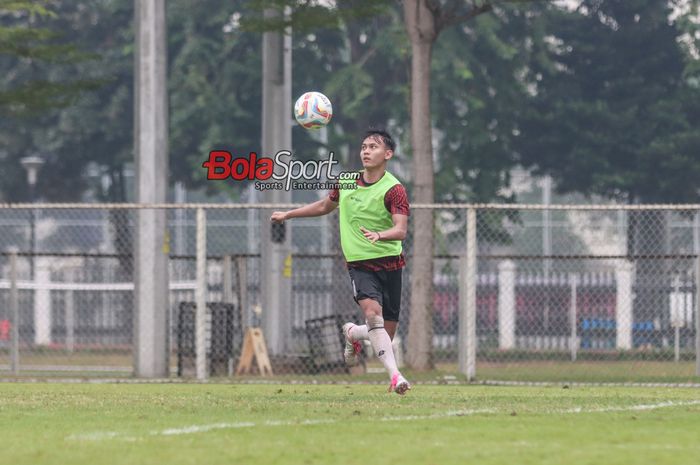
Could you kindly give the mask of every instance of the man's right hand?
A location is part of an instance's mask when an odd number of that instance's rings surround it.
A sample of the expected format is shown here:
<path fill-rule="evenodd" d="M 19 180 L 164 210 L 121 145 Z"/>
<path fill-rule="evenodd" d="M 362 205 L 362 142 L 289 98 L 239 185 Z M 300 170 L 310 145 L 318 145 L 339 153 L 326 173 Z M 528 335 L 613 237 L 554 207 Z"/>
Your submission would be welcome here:
<path fill-rule="evenodd" d="M 283 223 L 287 218 L 286 216 L 286 212 L 282 212 L 276 211 L 277 212 L 273 212 L 271 218 L 270 216 L 270 221 L 273 223 Z"/>

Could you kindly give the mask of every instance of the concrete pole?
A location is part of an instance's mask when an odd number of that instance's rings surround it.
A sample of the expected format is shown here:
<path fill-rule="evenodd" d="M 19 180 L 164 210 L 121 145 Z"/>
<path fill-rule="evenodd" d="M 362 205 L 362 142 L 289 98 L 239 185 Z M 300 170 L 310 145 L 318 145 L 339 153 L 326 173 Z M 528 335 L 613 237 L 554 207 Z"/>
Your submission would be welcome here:
<path fill-rule="evenodd" d="M 262 274 L 261 284 L 262 324 L 268 350 L 271 355 L 283 354 L 291 341 L 291 267 L 285 267 L 285 261 L 291 260 L 291 226 L 289 222 L 281 226 L 272 226 L 269 221 L 271 211 L 261 212 L 261 246 Z M 280 32 L 264 32 L 262 45 L 263 65 L 262 151 L 265 156 L 273 157 L 280 150 L 291 150 L 292 107 L 291 82 L 291 30 L 285 34 Z M 263 200 L 267 203 L 290 203 L 292 199 L 291 191 L 270 190 L 263 193 Z M 265 17 L 271 18 L 280 13 L 273 10 L 266 10 Z"/>
<path fill-rule="evenodd" d="M 631 262 L 625 260 L 615 269 L 616 284 L 616 349 L 627 350 L 632 349 L 632 328 L 633 318 L 632 303 L 633 299 L 632 292 L 632 284 L 633 266 Z"/>
<path fill-rule="evenodd" d="M 36 266 L 34 276 L 34 282 L 35 286 L 34 295 L 34 318 L 35 326 L 34 343 L 39 346 L 51 344 L 51 322 L 52 318 L 51 297 L 49 288 L 51 271 L 50 266 L 51 259 L 47 257 L 42 257 L 36 258 L 32 257 L 32 260 L 36 260 Z"/>
<path fill-rule="evenodd" d="M 498 318 L 499 340 L 499 349 L 504 349 L 506 350 L 515 348 L 516 313 L 515 308 L 516 304 L 515 299 L 515 287 L 516 265 L 512 260 L 506 260 L 498 264 Z"/>
<path fill-rule="evenodd" d="M 168 171 L 168 128 L 165 0 L 135 0 L 135 116 L 136 198 L 138 203 L 165 203 L 167 199 Z M 138 210 L 136 214 L 137 222 L 134 255 L 135 268 L 134 273 L 135 292 L 134 319 L 134 349 L 135 375 L 139 377 L 164 377 L 168 375 L 169 320 L 168 301 L 168 251 L 165 246 L 167 238 L 166 211 Z"/>
<path fill-rule="evenodd" d="M 577 296 L 578 276 L 574 273 L 570 273 L 569 276 L 570 286 L 571 284 L 570 297 L 569 315 L 570 333 L 569 341 L 570 349 L 570 357 L 572 362 L 575 362 L 577 358 L 578 341 L 577 332 Z"/>

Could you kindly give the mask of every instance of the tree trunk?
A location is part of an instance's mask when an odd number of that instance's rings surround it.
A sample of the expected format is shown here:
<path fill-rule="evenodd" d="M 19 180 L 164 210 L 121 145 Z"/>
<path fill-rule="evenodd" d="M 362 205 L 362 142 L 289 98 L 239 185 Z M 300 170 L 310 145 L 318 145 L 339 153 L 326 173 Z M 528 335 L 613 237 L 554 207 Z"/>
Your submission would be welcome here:
<path fill-rule="evenodd" d="M 419 203 L 432 203 L 434 199 L 433 160 L 430 112 L 430 70 L 432 46 L 437 36 L 433 14 L 427 7 L 426 0 L 405 0 L 404 5 L 405 24 L 411 41 L 412 55 L 411 82 L 411 142 L 413 154 L 413 201 Z M 431 345 L 433 330 L 432 325 L 433 297 L 433 212 L 429 210 L 416 210 L 412 213 L 413 231 L 413 256 L 411 262 L 411 298 L 406 361 L 413 369 L 426 370 L 433 368 Z"/>

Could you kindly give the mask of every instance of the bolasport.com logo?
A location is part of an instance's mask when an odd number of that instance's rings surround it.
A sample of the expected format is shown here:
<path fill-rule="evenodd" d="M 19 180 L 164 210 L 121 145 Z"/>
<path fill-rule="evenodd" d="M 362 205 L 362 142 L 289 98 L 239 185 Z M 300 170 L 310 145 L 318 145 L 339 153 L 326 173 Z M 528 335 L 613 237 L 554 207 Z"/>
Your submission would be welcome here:
<path fill-rule="evenodd" d="M 333 168 L 339 163 L 334 158 L 334 153 L 330 152 L 328 158 L 324 160 L 311 160 L 303 162 L 299 160 L 294 160 L 290 151 L 282 149 L 273 158 L 265 157 L 259 157 L 256 152 L 250 152 L 247 157 L 234 157 L 229 151 L 211 151 L 207 160 L 202 165 L 207 171 L 207 180 L 228 180 L 241 181 L 246 180 L 255 181 L 255 189 L 260 191 L 269 190 L 310 190 L 353 189 L 357 187 L 356 183 L 344 183 L 340 181 L 359 180 L 360 172 L 341 172 L 334 175 Z"/>

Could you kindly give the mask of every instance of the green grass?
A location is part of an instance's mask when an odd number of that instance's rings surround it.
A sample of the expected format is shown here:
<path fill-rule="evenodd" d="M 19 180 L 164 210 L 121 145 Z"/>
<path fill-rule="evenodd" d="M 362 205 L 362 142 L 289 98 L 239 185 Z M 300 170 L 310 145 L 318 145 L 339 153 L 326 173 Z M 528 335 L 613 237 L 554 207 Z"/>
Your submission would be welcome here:
<path fill-rule="evenodd" d="M 536 381 L 606 383 L 648 383 L 652 382 L 667 383 L 700 383 L 700 377 L 695 375 L 695 362 L 627 361 L 578 361 L 574 362 L 558 361 L 520 361 L 512 363 L 487 363 L 483 362 L 477 364 L 477 378 L 486 380 Z"/>
<path fill-rule="evenodd" d="M 15 464 L 243 464 L 479 464 L 695 464 L 700 453 L 700 389 L 687 388 L 575 387 L 536 387 L 437 386 L 418 384 L 404 397 L 386 393 L 384 385 L 222 384 L 40 384 L 0 383 L 0 463 Z"/>
<path fill-rule="evenodd" d="M 659 382 L 664 383 L 700 383 L 700 376 L 696 376 L 694 356 L 676 363 L 666 353 L 636 352 L 613 352 L 609 353 L 587 352 L 578 353 L 580 357 L 575 363 L 566 359 L 571 354 L 560 352 L 545 352 L 510 351 L 493 353 L 487 358 L 477 358 L 476 380 L 612 383 L 628 382 L 633 383 Z M 132 376 L 133 356 L 128 350 L 93 350 L 83 349 L 70 353 L 60 350 L 44 349 L 40 350 L 22 350 L 20 354 L 20 377 L 53 377 L 128 378 Z M 300 365 L 295 367 L 279 367 L 272 364 L 280 381 L 295 380 L 321 381 L 336 380 L 341 383 L 358 378 L 344 374 L 331 375 L 327 373 L 311 374 Z M 448 374 L 462 380 L 456 361 L 448 362 L 438 358 L 436 370 L 426 373 L 417 373 L 412 376 L 423 381 L 434 380 Z M 10 357 L 8 350 L 0 351 L 0 378 L 16 377 L 9 371 Z M 376 381 L 384 376 L 361 376 L 363 380 Z M 370 366 L 384 371 L 376 360 L 370 360 Z M 177 367 L 177 358 L 173 355 L 170 360 L 171 367 Z"/>
<path fill-rule="evenodd" d="M 539 382 L 636 383 L 700 383 L 700 376 L 695 375 L 695 361 L 634 360 L 588 360 L 582 359 L 575 362 L 552 359 L 531 359 L 495 360 L 477 360 L 477 381 L 489 380 Z M 101 353 L 97 351 L 78 351 L 72 354 L 57 352 L 26 351 L 21 354 L 21 369 L 18 377 L 9 370 L 9 355 L 0 353 L 0 378 L 64 378 L 68 377 L 111 378 L 131 378 L 133 359 L 129 353 Z M 298 366 L 296 372 L 291 372 L 288 366 L 285 374 L 277 374 L 275 379 L 285 383 L 291 380 L 347 382 L 353 380 L 377 381 L 383 379 L 384 375 L 348 375 L 343 373 L 331 374 L 325 373 L 311 374 L 302 372 L 304 367 Z M 411 374 L 412 378 L 424 381 L 438 381 L 447 375 L 463 380 L 456 363 L 437 362 L 436 370 Z M 373 360 L 368 366 L 383 372 L 381 365 Z M 174 376 L 177 359 L 173 356 L 170 362 Z M 257 380 L 257 375 L 248 378 Z"/>

